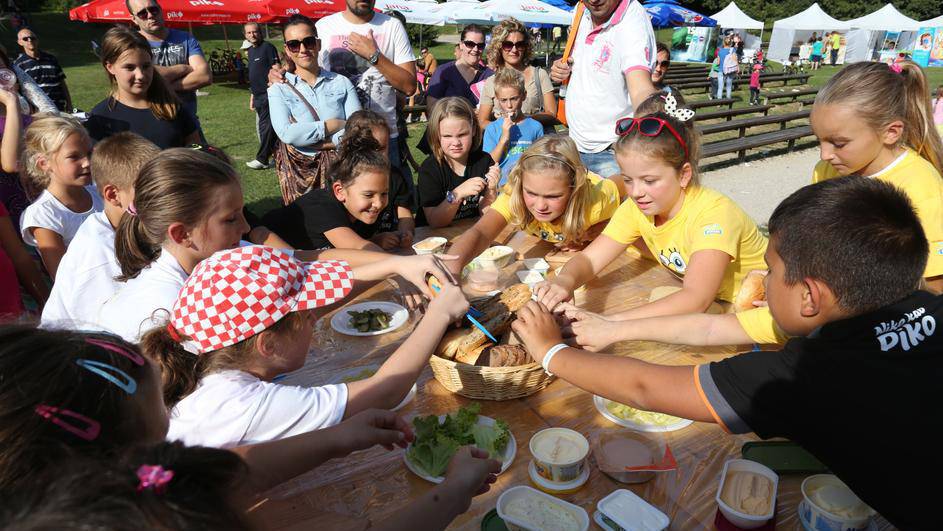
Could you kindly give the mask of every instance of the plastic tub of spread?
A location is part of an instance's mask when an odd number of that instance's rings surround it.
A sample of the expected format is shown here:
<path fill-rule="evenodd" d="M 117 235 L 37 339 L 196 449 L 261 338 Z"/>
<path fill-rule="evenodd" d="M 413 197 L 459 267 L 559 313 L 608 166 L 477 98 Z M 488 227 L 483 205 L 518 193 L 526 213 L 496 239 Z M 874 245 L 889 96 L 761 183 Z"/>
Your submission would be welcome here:
<path fill-rule="evenodd" d="M 510 531 L 588 531 L 590 520 L 585 510 L 577 506 L 528 486 L 515 486 L 502 493 L 497 502 L 497 513 Z"/>
<path fill-rule="evenodd" d="M 515 272 L 520 281 L 525 284 L 532 287 L 536 284 L 545 280 L 544 276 L 541 272 L 533 270 L 526 269 Z"/>
<path fill-rule="evenodd" d="M 546 260 L 542 258 L 532 258 L 528 259 L 524 259 L 523 261 L 525 268 L 529 270 L 538 272 L 544 275 L 546 275 L 549 270 L 550 266 Z"/>
<path fill-rule="evenodd" d="M 677 464 L 663 438 L 656 434 L 644 434 L 628 430 L 604 432 L 595 438 L 592 448 L 593 458 L 600 471 L 618 482 L 629 484 L 643 483 L 653 479 L 657 473 L 676 470 Z"/>
<path fill-rule="evenodd" d="M 477 291 L 484 292 L 489 292 L 498 289 L 498 282 L 501 272 L 497 269 L 489 267 L 479 269 L 471 270 L 468 274 L 466 279 L 470 288 Z"/>
<path fill-rule="evenodd" d="M 629 490 L 619 489 L 608 495 L 597 503 L 597 510 L 594 514 L 594 519 L 602 529 L 613 531 L 628 529 L 640 531 L 660 531 L 668 527 L 670 520 L 665 514 Z"/>
<path fill-rule="evenodd" d="M 529 443 L 529 448 L 538 474 L 545 479 L 559 483 L 571 482 L 583 474 L 589 452 L 589 442 L 583 435 L 573 430 L 562 428 L 549 428 L 540 431 L 533 435 Z"/>
<path fill-rule="evenodd" d="M 752 529 L 762 526 L 774 516 L 776 505 L 776 497 L 778 489 L 778 475 L 767 467 L 756 462 L 740 459 L 732 459 L 725 463 L 715 499 L 722 514 L 733 525 L 741 529 Z"/>
<path fill-rule="evenodd" d="M 538 472 L 533 460 L 528 464 L 528 470 L 531 482 L 535 486 L 542 491 L 552 495 L 567 494 L 575 492 L 582 488 L 588 480 L 590 473 L 589 467 L 584 467 L 583 472 L 574 480 L 567 482 L 553 482 L 542 477 Z"/>
<path fill-rule="evenodd" d="M 445 237 L 432 236 L 424 239 L 412 245 L 413 250 L 415 251 L 417 255 L 425 255 L 439 253 L 443 251 L 448 241 Z"/>
<path fill-rule="evenodd" d="M 494 246 L 487 249 L 475 259 L 485 268 L 490 267 L 497 269 L 503 268 L 511 263 L 515 257 L 515 251 L 511 247 L 503 246 Z"/>
<path fill-rule="evenodd" d="M 839 529 L 843 531 L 855 531 L 868 529 L 875 511 L 858 498 L 849 487 L 836 476 L 828 474 L 820 474 L 807 477 L 801 484 L 801 490 L 803 498 L 799 505 L 799 519 L 807 529 Z"/>

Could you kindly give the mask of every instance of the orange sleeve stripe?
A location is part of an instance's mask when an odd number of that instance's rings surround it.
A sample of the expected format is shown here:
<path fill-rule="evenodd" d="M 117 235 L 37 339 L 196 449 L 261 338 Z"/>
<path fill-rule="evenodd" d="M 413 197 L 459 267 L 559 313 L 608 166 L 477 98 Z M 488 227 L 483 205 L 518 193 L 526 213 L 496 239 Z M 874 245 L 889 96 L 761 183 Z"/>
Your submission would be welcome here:
<path fill-rule="evenodd" d="M 693 366 L 695 383 L 698 393 L 704 405 L 707 407 L 715 421 L 726 433 L 730 434 L 732 433 L 719 416 L 706 396 L 702 388 L 699 377 L 699 365 Z"/>

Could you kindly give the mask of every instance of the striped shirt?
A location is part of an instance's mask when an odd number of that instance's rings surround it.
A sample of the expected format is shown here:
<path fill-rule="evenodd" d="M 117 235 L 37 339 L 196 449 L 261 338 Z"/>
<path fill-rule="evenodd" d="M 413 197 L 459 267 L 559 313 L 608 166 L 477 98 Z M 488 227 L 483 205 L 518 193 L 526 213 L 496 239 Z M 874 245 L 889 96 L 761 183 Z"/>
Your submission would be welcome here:
<path fill-rule="evenodd" d="M 22 52 L 13 63 L 27 73 L 49 97 L 60 111 L 71 112 L 67 107 L 67 102 L 65 84 L 65 75 L 56 57 L 42 50 L 38 59 L 35 59 Z"/>

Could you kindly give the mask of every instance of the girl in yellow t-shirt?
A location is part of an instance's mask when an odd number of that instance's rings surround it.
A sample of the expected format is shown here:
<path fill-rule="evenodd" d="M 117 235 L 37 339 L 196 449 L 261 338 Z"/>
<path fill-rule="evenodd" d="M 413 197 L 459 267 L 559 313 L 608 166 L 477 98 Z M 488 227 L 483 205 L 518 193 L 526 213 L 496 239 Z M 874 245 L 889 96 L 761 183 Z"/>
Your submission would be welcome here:
<path fill-rule="evenodd" d="M 685 127 L 681 120 L 691 119 L 693 113 L 684 109 L 674 109 L 639 118 L 624 118 L 615 125 L 620 138 L 615 145 L 616 158 L 631 200 L 621 205 L 599 238 L 571 260 L 553 280 L 538 284 L 534 289 L 539 301 L 551 309 L 571 298 L 575 289 L 593 278 L 630 245 L 634 244 L 651 253 L 663 266 L 683 280 L 683 288 L 675 294 L 608 318 L 620 320 L 705 311 L 715 299 L 733 301 L 746 274 L 753 270 L 765 270 L 764 256 L 767 241 L 750 217 L 726 196 L 698 184 L 697 160 L 690 155 L 696 152 L 698 138 L 693 128 Z"/>
<path fill-rule="evenodd" d="M 448 253 L 461 257 L 448 265 L 457 274 L 464 265 L 487 248 L 508 224 L 529 234 L 568 249 L 578 249 L 596 237 L 618 208 L 622 198 L 621 182 L 606 179 L 589 172 L 581 162 L 576 145 L 568 136 L 550 135 L 537 140 L 525 152 L 509 175 L 508 183 L 491 206 L 474 225 L 455 241 Z"/>
<path fill-rule="evenodd" d="M 820 144 L 821 161 L 815 166 L 813 182 L 849 175 L 878 178 L 890 182 L 904 191 L 914 205 L 930 245 L 930 253 L 924 276 L 930 289 L 943 293 L 943 147 L 940 136 L 933 124 L 928 82 L 921 68 L 913 62 L 906 61 L 893 65 L 875 62 L 856 63 L 843 68 L 818 93 L 811 116 L 811 124 Z"/>

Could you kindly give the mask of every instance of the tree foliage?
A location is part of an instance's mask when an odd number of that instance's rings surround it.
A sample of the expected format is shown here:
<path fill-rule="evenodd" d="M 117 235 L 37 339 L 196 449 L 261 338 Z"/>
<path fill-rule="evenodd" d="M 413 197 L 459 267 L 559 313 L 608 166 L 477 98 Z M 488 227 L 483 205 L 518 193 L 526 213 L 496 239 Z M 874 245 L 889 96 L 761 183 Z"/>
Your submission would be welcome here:
<path fill-rule="evenodd" d="M 775 21 L 801 12 L 813 4 L 815 0 L 779 0 L 775 2 L 764 0 L 737 0 L 738 5 L 747 15 L 770 24 Z M 881 8 L 888 0 L 820 0 L 819 4 L 830 15 L 840 20 L 846 20 L 859 17 Z M 926 20 L 943 14 L 943 4 L 938 0 L 895 0 L 893 5 L 904 14 L 917 20 Z M 716 12 L 725 7 L 731 0 L 700 0 L 690 1 L 680 0 L 683 4 L 708 15 Z"/>

